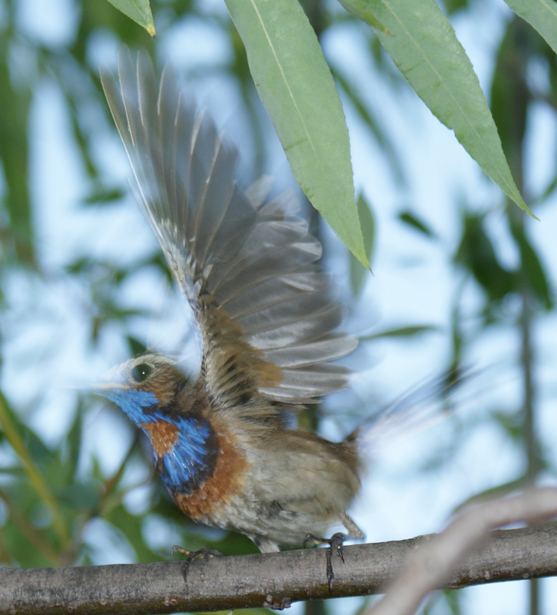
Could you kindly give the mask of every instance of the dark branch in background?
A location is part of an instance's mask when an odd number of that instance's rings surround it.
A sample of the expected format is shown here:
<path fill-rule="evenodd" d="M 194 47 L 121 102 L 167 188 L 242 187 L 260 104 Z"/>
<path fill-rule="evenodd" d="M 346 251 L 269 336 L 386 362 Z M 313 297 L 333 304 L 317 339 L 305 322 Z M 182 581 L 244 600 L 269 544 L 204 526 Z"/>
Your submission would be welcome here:
<path fill-rule="evenodd" d="M 331 594 L 327 587 L 324 549 L 300 550 L 279 553 L 215 558 L 193 561 L 188 574 L 189 595 L 185 595 L 185 585 L 181 562 L 167 562 L 147 564 L 38 569 L 0 569 L 0 614 L 36 615 L 61 614 L 117 614 L 166 613 L 189 611 L 212 611 L 245 607 L 286 607 L 294 601 L 381 593 L 400 572 L 407 556 L 432 541 L 436 535 L 401 541 L 345 547 L 345 564 L 335 557 L 333 561 L 335 575 Z M 444 586 L 450 588 L 528 578 L 557 575 L 557 524 L 546 524 L 539 527 L 492 532 L 479 551 L 465 559 Z"/>

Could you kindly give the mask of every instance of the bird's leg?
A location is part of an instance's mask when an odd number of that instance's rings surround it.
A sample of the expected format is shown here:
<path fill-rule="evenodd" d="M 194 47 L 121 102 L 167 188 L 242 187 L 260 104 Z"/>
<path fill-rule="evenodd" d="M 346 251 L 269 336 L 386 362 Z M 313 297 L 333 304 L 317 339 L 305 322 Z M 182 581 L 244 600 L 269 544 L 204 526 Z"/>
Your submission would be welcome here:
<path fill-rule="evenodd" d="M 172 558 L 175 559 L 175 553 L 181 553 L 187 556 L 182 566 L 182 572 L 186 587 L 186 593 L 188 593 L 188 587 L 187 578 L 190 566 L 194 560 L 199 559 L 209 559 L 207 558 L 222 556 L 223 554 L 216 550 L 204 548 L 199 549 L 194 551 L 190 551 L 180 546 L 174 545 L 171 549 Z"/>
<path fill-rule="evenodd" d="M 327 584 L 330 592 L 332 591 L 332 583 L 334 576 L 332 561 L 333 548 L 344 564 L 343 546 L 346 536 L 340 532 L 335 534 L 329 539 L 317 537 L 311 534 L 307 534 L 303 544 L 303 549 L 310 543 L 317 545 L 329 544 L 329 547 L 326 551 Z"/>

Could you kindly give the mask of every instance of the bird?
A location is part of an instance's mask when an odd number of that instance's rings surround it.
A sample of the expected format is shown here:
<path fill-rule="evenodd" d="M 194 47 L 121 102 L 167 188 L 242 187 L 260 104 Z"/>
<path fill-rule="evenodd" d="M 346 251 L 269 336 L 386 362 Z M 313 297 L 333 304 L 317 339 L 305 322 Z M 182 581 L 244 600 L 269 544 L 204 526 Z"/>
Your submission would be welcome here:
<path fill-rule="evenodd" d="M 118 405 L 151 442 L 155 467 L 175 504 L 194 521 L 247 535 L 263 553 L 277 552 L 282 547 L 324 541 L 336 546 L 339 556 L 344 538 L 364 539 L 364 534 L 347 512 L 360 490 L 364 459 L 361 440 L 373 421 L 367 421 L 340 442 L 330 441 L 313 432 L 295 428 L 288 419 L 306 404 L 316 404 L 326 395 L 349 387 L 350 371 L 335 362 L 355 351 L 358 340 L 340 330 L 345 309 L 331 291 L 331 280 L 317 265 L 322 252 L 321 243 L 311 235 L 291 193 L 268 198 L 269 184 L 265 177 L 245 190 L 235 175 L 239 152 L 216 127 L 207 111 L 197 111 L 195 100 L 183 90 L 172 67 L 167 64 L 159 78 L 147 53 L 123 49 L 119 52 L 117 78 L 109 69 L 101 69 L 101 84 L 132 169 L 131 187 L 162 249 L 176 285 L 191 307 L 203 353 L 198 376 L 187 376 L 177 358 L 150 351 L 112 368 L 96 386 L 96 391 Z M 343 526 L 346 532 L 325 538 L 334 526 Z M 330 589 L 333 575 L 329 556 L 327 575 Z"/>

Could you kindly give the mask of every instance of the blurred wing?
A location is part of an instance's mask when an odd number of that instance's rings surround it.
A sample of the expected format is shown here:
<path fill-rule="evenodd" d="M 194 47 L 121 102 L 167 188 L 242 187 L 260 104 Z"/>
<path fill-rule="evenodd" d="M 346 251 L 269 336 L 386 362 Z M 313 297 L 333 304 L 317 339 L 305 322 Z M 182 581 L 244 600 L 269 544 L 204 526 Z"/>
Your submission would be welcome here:
<path fill-rule="evenodd" d="M 185 98 L 172 71 L 167 67 L 158 83 L 149 56 L 139 53 L 136 63 L 126 48 L 119 55 L 119 84 L 111 74 L 100 74 L 105 94 L 133 170 L 135 194 L 160 243 L 176 281 L 187 296 L 200 327 L 203 345 L 203 368 L 208 392 L 218 408 L 234 408 L 259 392 L 271 400 L 295 404 L 316 401 L 317 397 L 347 387 L 346 369 L 328 362 L 350 353 L 358 342 L 334 331 L 342 319 L 341 305 L 330 298 L 328 280 L 313 263 L 321 256 L 321 244 L 309 234 L 306 222 L 291 212 L 291 199 L 284 197 L 264 204 L 267 180 L 261 180 L 244 193 L 233 179 L 238 151 L 224 143 L 211 120 L 203 113 L 196 116 L 193 102 Z"/>
<path fill-rule="evenodd" d="M 428 428 L 481 399 L 481 394 L 473 391 L 464 397 L 461 392 L 470 382 L 475 380 L 484 370 L 463 369 L 451 369 L 430 380 L 415 385 L 394 401 L 367 418 L 360 425 L 347 439 L 358 441 L 360 450 L 375 453 L 382 446 Z"/>

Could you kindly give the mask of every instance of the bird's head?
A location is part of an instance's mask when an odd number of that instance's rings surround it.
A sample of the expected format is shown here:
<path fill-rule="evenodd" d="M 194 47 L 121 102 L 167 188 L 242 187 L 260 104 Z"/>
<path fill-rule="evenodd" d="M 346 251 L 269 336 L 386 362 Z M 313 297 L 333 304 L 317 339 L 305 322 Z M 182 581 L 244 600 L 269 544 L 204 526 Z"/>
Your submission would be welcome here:
<path fill-rule="evenodd" d="M 191 384 L 187 377 L 177 368 L 176 363 L 169 358 L 153 353 L 147 353 L 119 365 L 109 370 L 93 388 L 93 392 L 103 396 L 115 403 L 138 425 L 154 420 L 153 414 L 164 408 L 169 408 L 180 393 Z"/>
<path fill-rule="evenodd" d="M 152 353 L 147 353 L 113 368 L 103 376 L 102 381 L 94 387 L 93 392 L 104 396 L 120 406 L 132 421 L 146 433 L 152 444 L 157 469 L 171 494 L 192 492 L 212 473 L 220 450 L 216 436 L 208 419 L 202 416 L 196 396 L 197 384 L 188 380 L 170 358 Z"/>

